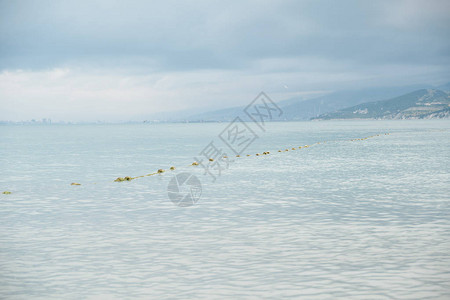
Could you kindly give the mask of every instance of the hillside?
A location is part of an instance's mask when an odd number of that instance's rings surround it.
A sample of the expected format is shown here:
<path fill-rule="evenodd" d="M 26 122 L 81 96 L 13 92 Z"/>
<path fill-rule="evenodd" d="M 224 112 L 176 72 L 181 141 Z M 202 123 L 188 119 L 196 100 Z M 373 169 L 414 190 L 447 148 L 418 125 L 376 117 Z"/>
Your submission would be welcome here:
<path fill-rule="evenodd" d="M 276 120 L 308 120 L 319 115 L 348 107 L 362 103 L 373 101 L 381 100 L 401 95 L 418 88 L 422 88 L 426 85 L 419 86 L 387 87 L 368 88 L 359 90 L 338 91 L 327 95 L 307 100 L 297 98 L 293 98 L 278 102 L 278 106 L 282 109 L 283 115 Z M 235 107 L 206 112 L 188 116 L 185 120 L 192 121 L 201 121 L 205 122 L 216 121 L 231 121 L 237 116 L 241 114 L 244 107 Z M 243 119 L 247 120 L 245 116 L 241 116 Z"/>
<path fill-rule="evenodd" d="M 422 89 L 404 95 L 387 100 L 364 103 L 321 115 L 313 119 L 325 120 L 328 119 L 412 119 L 435 118 L 442 118 L 449 117 L 450 99 L 450 95 L 444 91 L 433 89 Z"/>

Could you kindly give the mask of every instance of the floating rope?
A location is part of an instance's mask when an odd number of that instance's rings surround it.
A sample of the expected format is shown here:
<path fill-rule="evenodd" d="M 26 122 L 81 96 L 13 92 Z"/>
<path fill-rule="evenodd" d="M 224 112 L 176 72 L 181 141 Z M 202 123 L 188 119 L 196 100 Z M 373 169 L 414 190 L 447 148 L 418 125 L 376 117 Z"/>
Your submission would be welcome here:
<path fill-rule="evenodd" d="M 383 134 L 375 134 L 377 135 L 368 136 L 368 137 L 345 140 L 324 141 L 315 143 L 310 145 L 306 145 L 297 147 L 292 147 L 291 150 L 292 151 L 299 149 L 299 150 L 302 149 L 311 147 L 311 146 L 320 144 L 328 142 L 351 141 L 361 141 L 376 137 L 381 135 Z M 152 176 L 159 174 L 161 174 L 167 172 L 163 169 L 158 169 L 157 172 L 152 173 L 144 175 L 133 177 L 119 177 L 113 181 L 117 182 L 130 181 L 139 178 L 147 177 Z M 264 151 L 266 152 L 262 152 L 262 154 L 258 153 L 254 154 L 257 156 L 265 155 L 269 155 L 271 153 L 268 151 Z M 198 166 L 199 164 L 200 163 L 196 161 L 187 166 Z M 279 153 L 291 151 L 287 148 L 284 150 L 278 150 Z M 173 165 L 170 169 L 172 171 L 176 169 Z M 209 158 L 210 163 L 211 162 L 215 161 L 214 160 L 213 158 Z M 76 183 L 72 183 L 72 185 L 81 185 Z M 251 155 L 250 153 L 245 156 L 250 157 Z M 241 157 L 240 155 L 236 155 L 237 158 Z M 389 133 L 384 133 L 384 135 L 389 135 Z M 223 158 L 228 158 L 227 156 L 223 156 Z"/>

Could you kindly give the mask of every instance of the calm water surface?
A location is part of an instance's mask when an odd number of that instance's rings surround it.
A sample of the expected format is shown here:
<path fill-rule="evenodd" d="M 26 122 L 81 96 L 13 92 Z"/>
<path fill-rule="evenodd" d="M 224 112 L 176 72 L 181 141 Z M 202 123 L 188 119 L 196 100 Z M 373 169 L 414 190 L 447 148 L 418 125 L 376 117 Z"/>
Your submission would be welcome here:
<path fill-rule="evenodd" d="M 0 195 L 0 299 L 97 299 L 174 298 L 187 299 L 290 298 L 319 299 L 347 298 L 358 299 L 450 299 L 450 121 L 332 121 L 326 122 L 270 123 L 245 153 L 271 151 L 272 155 L 237 159 L 214 183 L 200 168 L 187 167 L 198 153 L 225 128 L 226 124 L 0 126 L 0 192 L 11 191 L 11 195 Z M 167 185 L 173 175 L 183 171 L 192 172 L 202 181 L 203 195 L 195 207 L 176 207 L 167 197 Z M 116 177 L 143 175 L 173 166 L 178 167 L 175 171 L 122 183 L 112 182 Z M 325 141 L 329 142 L 300 150 L 278 153 L 277 150 Z M 385 132 L 392 133 L 353 143 L 347 140 Z M 71 186 L 70 182 L 80 182 L 82 186 Z"/>

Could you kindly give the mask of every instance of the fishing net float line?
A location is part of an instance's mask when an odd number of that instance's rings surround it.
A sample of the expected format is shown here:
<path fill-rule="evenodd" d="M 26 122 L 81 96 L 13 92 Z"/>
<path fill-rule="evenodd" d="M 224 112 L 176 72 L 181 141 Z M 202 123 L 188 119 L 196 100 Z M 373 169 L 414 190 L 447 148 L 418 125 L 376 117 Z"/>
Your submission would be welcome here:
<path fill-rule="evenodd" d="M 163 169 L 158 169 L 156 172 L 134 177 L 127 176 L 125 177 L 119 177 L 113 181 L 117 182 L 130 181 L 135 179 L 152 176 L 165 173 L 167 171 Z M 301 146 L 297 147 L 287 148 L 283 150 L 278 150 L 279 153 L 297 150 L 299 149 L 308 148 L 315 145 L 323 144 L 329 142 L 338 142 L 343 140 L 335 140 L 331 141 L 327 141 L 317 142 L 313 144 Z M 362 138 L 356 138 L 348 140 L 343 141 L 361 141 L 383 135 L 388 135 L 391 133 L 385 133 L 383 134 L 377 134 Z M 270 153 L 269 151 L 265 151 L 261 153 L 256 153 L 255 156 L 269 155 Z M 194 166 L 198 166 L 200 162 L 196 162 L 196 161 L 186 166 L 189 167 Z M 173 172 L 176 168 L 173 165 L 169 170 Z M 208 159 L 210 162 L 214 161 L 213 157 Z M 238 155 L 234 157 L 239 158 L 244 156 Z M 72 185 L 81 185 L 76 183 L 72 183 Z M 246 157 L 252 156 L 251 154 L 247 154 Z M 223 158 L 228 158 L 227 156 L 223 156 Z"/>

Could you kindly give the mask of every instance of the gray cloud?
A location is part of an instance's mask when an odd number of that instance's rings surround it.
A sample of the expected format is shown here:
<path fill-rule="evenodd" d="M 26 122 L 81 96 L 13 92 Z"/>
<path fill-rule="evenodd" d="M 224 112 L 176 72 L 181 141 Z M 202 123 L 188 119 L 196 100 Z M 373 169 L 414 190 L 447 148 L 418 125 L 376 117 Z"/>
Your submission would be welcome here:
<path fill-rule="evenodd" d="M 450 20 L 450 2 L 444 0 L 344 1 L 124 1 L 0 1 L 0 77 L 1 81 L 0 104 L 9 111 L 0 116 L 3 120 L 11 115 L 30 116 L 41 109 L 41 116 L 49 116 L 48 107 L 57 107 L 63 118 L 89 113 L 93 118 L 103 113 L 102 109 L 115 94 L 134 103 L 136 112 L 150 112 L 195 107 L 201 105 L 224 106 L 222 99 L 235 99 L 233 105 L 250 98 L 262 88 L 282 98 L 319 91 L 382 85 L 398 85 L 414 83 L 441 83 L 450 79 Z M 118 110 L 103 116 L 121 115 L 125 109 L 117 103 Z M 75 106 L 68 100 L 75 94 L 78 98 Z M 28 106 L 35 108 L 26 114 L 20 112 Z M 64 111 L 64 107 L 72 108 L 73 114 Z"/>
<path fill-rule="evenodd" d="M 330 59 L 345 59 L 363 64 L 386 63 L 433 63 L 448 62 L 450 26 L 448 17 L 442 16 L 442 12 L 450 13 L 449 5 L 444 1 L 419 2 L 411 1 L 394 1 L 373 3 L 357 1 L 251 1 L 243 3 L 239 1 L 223 2 L 198 1 L 182 4 L 178 1 L 151 2 L 145 1 L 93 1 L 83 5 L 76 1 L 25 1 L 9 2 L 3 1 L 1 9 L 1 65 L 3 69 L 20 67 L 43 68 L 81 61 L 95 61 L 100 56 L 103 63 L 115 63 L 116 57 L 129 58 L 151 58 L 157 68 L 166 69 L 245 68 L 249 62 L 260 59 L 282 57 L 318 56 Z M 432 10 L 427 15 L 422 12 Z"/>

